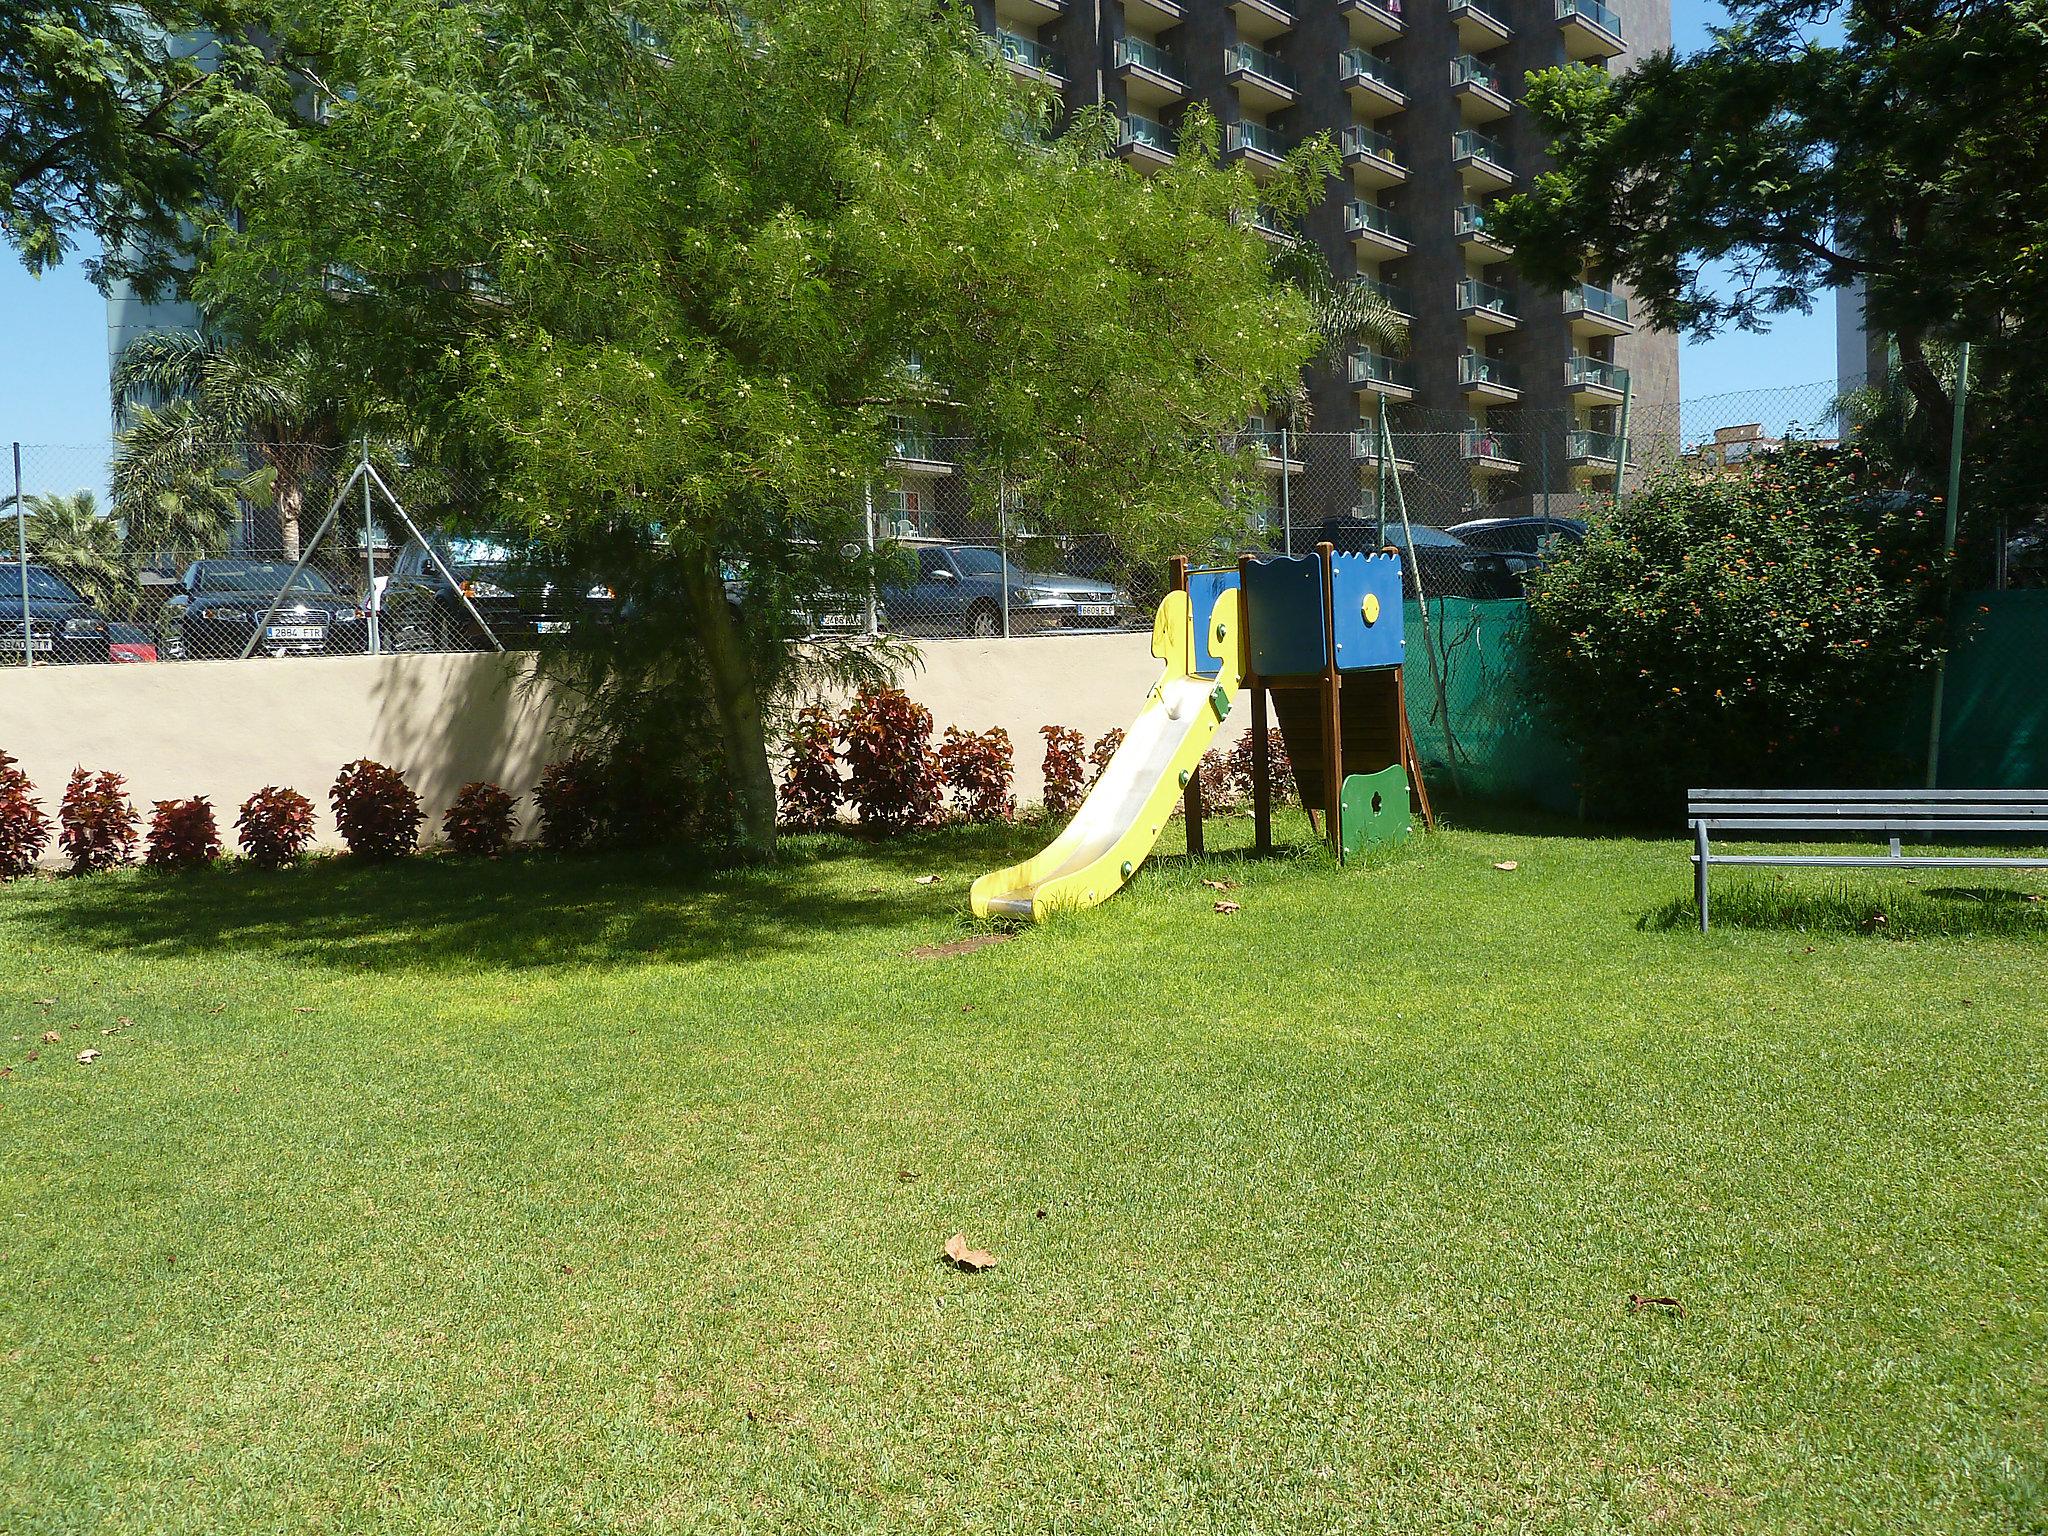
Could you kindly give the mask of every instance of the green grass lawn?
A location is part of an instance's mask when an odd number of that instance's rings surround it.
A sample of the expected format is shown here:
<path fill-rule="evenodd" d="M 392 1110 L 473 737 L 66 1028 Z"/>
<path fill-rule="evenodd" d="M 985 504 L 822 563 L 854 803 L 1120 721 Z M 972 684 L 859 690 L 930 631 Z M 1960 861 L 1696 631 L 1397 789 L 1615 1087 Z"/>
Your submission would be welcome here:
<path fill-rule="evenodd" d="M 919 956 L 964 935 L 971 875 L 1030 846 L 1028 830 L 801 843 L 785 868 L 706 879 L 662 858 L 542 859 L 50 882 L 0 892 L 0 992 L 8 1025 L 0 1103 L 0 1531 L 1416 1532 L 1641 1530 L 2004 1533 L 2048 1530 L 2048 1110 L 2043 879 L 1956 877 L 1855 885 L 1717 879 L 1716 932 L 1691 932 L 1683 846 L 1505 825 L 1452 830 L 1346 871 L 1318 859 L 1161 858 L 1106 907 L 962 955 Z M 956 1230 L 1001 1260 L 978 1276 L 937 1261 Z M 1203 878 L 1242 882 L 1223 916 Z"/>

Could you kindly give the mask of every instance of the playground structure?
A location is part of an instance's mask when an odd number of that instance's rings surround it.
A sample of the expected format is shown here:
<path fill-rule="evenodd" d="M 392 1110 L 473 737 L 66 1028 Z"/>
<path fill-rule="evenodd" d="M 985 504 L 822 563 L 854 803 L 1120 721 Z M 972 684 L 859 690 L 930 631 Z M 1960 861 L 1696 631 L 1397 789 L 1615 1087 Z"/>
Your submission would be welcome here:
<path fill-rule="evenodd" d="M 1340 859 L 1408 835 L 1414 815 L 1434 824 L 1407 721 L 1401 666 L 1405 646 L 1399 554 L 1339 555 L 1325 542 L 1310 556 L 1242 556 L 1234 567 L 1193 569 L 1183 557 L 1173 562 L 1173 585 L 1155 614 L 1152 650 L 1164 666 L 1138 717 L 1069 825 L 1038 856 L 978 878 L 970 895 L 975 914 L 1046 918 L 1052 911 L 1096 906 L 1124 886 L 1153 847 L 1178 798 L 1185 810 L 1189 851 L 1203 850 L 1202 757 L 1242 687 L 1250 695 L 1255 852 L 1272 849 L 1271 702 L 1311 824 Z"/>

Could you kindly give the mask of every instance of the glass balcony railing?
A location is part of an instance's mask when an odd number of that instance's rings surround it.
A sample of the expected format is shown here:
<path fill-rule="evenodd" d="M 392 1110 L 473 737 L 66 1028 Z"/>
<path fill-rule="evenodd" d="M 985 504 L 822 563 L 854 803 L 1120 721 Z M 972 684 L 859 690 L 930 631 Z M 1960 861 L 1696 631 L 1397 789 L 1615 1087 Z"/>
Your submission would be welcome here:
<path fill-rule="evenodd" d="M 1273 55 L 1246 43 L 1240 43 L 1225 47 L 1225 72 L 1237 71 L 1252 74 L 1291 93 L 1297 88 L 1298 78 L 1293 68 Z"/>
<path fill-rule="evenodd" d="M 1520 370 L 1505 360 L 1476 353 L 1467 353 L 1460 358 L 1460 384 L 1487 384 L 1506 389 L 1521 390 Z"/>
<path fill-rule="evenodd" d="M 1405 243 L 1407 238 L 1402 225 L 1389 211 L 1374 204 L 1355 199 L 1346 204 L 1346 228 L 1349 233 L 1371 232 Z"/>
<path fill-rule="evenodd" d="M 1450 67 L 1453 87 L 1466 84 L 1480 85 L 1505 99 L 1507 92 L 1503 79 L 1499 71 L 1478 57 L 1467 54 L 1453 59 Z"/>
<path fill-rule="evenodd" d="M 1413 369 L 1409 363 L 1369 351 L 1358 351 L 1350 354 L 1348 365 L 1348 379 L 1354 386 L 1364 384 L 1377 384 L 1409 389 L 1414 387 Z"/>
<path fill-rule="evenodd" d="M 1460 452 L 1466 460 L 1484 460 L 1519 463 L 1518 445 L 1514 435 L 1495 431 L 1489 428 L 1472 428 L 1461 433 Z"/>
<path fill-rule="evenodd" d="M 1402 450 L 1397 439 L 1392 456 L 1385 454 L 1380 432 L 1376 427 L 1353 429 L 1350 434 L 1350 451 L 1353 459 L 1369 463 L 1378 463 L 1385 457 L 1389 463 L 1403 462 Z"/>
<path fill-rule="evenodd" d="M 1153 119 L 1134 113 L 1128 113 L 1122 120 L 1119 131 L 1119 146 L 1139 146 L 1149 148 L 1168 156 L 1177 155 L 1177 141 L 1171 129 Z"/>
<path fill-rule="evenodd" d="M 1510 171 L 1505 147 L 1495 140 L 1473 129 L 1462 129 L 1453 134 L 1453 159 L 1472 158 L 1497 166 L 1504 172 Z"/>
<path fill-rule="evenodd" d="M 1391 66 L 1387 61 L 1368 51 L 1354 48 L 1343 51 L 1340 62 L 1340 74 L 1347 82 L 1354 77 L 1368 78 L 1398 93 L 1399 89 Z"/>
<path fill-rule="evenodd" d="M 1462 204 L 1454 208 L 1454 231 L 1457 236 L 1487 234 L 1489 230 L 1489 210 L 1482 204 Z"/>
<path fill-rule="evenodd" d="M 1279 217 L 1271 208 L 1262 204 L 1255 206 L 1251 221 L 1254 228 L 1271 235 L 1284 236 L 1287 232 Z"/>
<path fill-rule="evenodd" d="M 1116 39 L 1114 49 L 1114 62 L 1117 67 L 1134 66 L 1179 83 L 1182 77 L 1177 60 L 1166 50 L 1156 44 L 1141 38 L 1126 36 Z"/>
<path fill-rule="evenodd" d="M 1264 459 L 1288 462 L 1299 452 L 1300 439 L 1277 430 L 1254 426 L 1241 434 L 1239 440 L 1243 445 L 1252 448 Z"/>
<path fill-rule="evenodd" d="M 1363 286 L 1376 295 L 1398 313 L 1409 316 L 1413 313 L 1411 300 L 1406 290 L 1398 285 L 1376 277 L 1362 276 L 1356 280 Z"/>
<path fill-rule="evenodd" d="M 940 439 L 924 429 L 892 422 L 891 456 L 899 460 L 928 463 L 944 463 L 949 461 Z"/>
<path fill-rule="evenodd" d="M 1479 309 L 1511 317 L 1517 314 L 1509 291 L 1475 279 L 1463 279 L 1457 283 L 1457 304 L 1460 309 Z"/>
<path fill-rule="evenodd" d="M 1599 0 L 1554 0 L 1557 19 L 1563 20 L 1575 15 L 1596 26 L 1618 40 L 1624 36 L 1619 15 Z"/>
<path fill-rule="evenodd" d="M 1277 159 L 1285 156 L 1287 149 L 1280 136 L 1271 129 L 1255 122 L 1239 121 L 1228 125 L 1226 136 L 1226 151 L 1249 151 Z"/>
<path fill-rule="evenodd" d="M 1614 461 L 1619 459 L 1622 439 L 1615 433 L 1574 428 L 1567 434 L 1567 452 L 1569 457 L 1575 459 L 1588 458 Z"/>
<path fill-rule="evenodd" d="M 1566 377 L 1569 385 L 1592 385 L 1619 391 L 1627 387 L 1628 370 L 1606 360 L 1575 353 L 1568 357 L 1566 365 Z"/>
<path fill-rule="evenodd" d="M 1045 75 L 1057 77 L 1064 77 L 1064 59 L 1059 52 L 1031 39 L 1006 31 L 999 31 L 996 35 L 997 46 L 1002 57 L 1014 65 Z"/>
<path fill-rule="evenodd" d="M 1455 21 L 1461 13 L 1471 13 L 1485 18 L 1505 30 L 1511 30 L 1511 24 L 1504 8 L 1490 0 L 1453 0 L 1448 7 L 1448 14 Z"/>
<path fill-rule="evenodd" d="M 1353 124 L 1344 128 L 1340 140 L 1342 153 L 1348 157 L 1356 155 L 1369 156 L 1398 166 L 1394 141 L 1387 135 L 1360 124 Z"/>
<path fill-rule="evenodd" d="M 1566 292 L 1565 304 L 1566 314 L 1581 313 L 1596 314 L 1621 323 L 1629 322 L 1628 301 L 1622 296 L 1590 284 L 1581 284 Z"/>

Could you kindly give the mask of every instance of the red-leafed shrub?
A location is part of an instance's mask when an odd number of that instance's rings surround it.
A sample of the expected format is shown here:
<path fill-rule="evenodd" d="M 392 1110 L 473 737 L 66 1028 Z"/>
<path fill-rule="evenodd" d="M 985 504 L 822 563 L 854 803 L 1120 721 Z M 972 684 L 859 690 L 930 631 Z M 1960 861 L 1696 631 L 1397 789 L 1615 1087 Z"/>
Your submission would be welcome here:
<path fill-rule="evenodd" d="M 425 818 L 417 797 L 397 770 L 364 758 L 343 766 L 328 794 L 338 829 L 351 853 L 363 858 L 384 859 L 408 855 L 417 848 L 419 824 Z"/>
<path fill-rule="evenodd" d="M 980 733 L 970 733 L 948 726 L 938 750 L 940 770 L 957 812 L 966 821 L 986 823 L 1012 820 L 1016 811 L 1011 788 L 1014 775 L 1013 746 L 1006 730 L 998 726 Z"/>
<path fill-rule="evenodd" d="M 940 811 L 940 778 L 931 746 L 931 713 L 896 688 L 865 689 L 847 709 L 840 725 L 849 771 L 846 799 L 855 806 L 862 825 L 891 834 L 932 824 Z"/>
<path fill-rule="evenodd" d="M 220 857 L 221 845 L 214 812 L 206 796 L 182 800 L 162 800 L 154 802 L 144 862 L 148 867 L 161 870 L 180 870 L 206 865 Z"/>
<path fill-rule="evenodd" d="M 1199 774 L 1204 808 L 1215 812 L 1228 812 L 1239 808 L 1241 801 L 1239 787 L 1229 769 L 1226 754 L 1212 747 L 1204 753 L 1199 764 Z"/>
<path fill-rule="evenodd" d="M 82 767 L 74 770 L 61 803 L 59 846 L 71 861 L 73 874 L 87 874 L 132 862 L 139 835 L 139 814 L 125 792 L 125 778 L 109 771 L 94 775 Z"/>
<path fill-rule="evenodd" d="M 1122 746 L 1126 733 L 1122 728 L 1112 727 L 1101 736 L 1089 750 L 1088 761 L 1090 768 L 1087 783 L 1090 789 L 1099 781 L 1116 751 Z"/>
<path fill-rule="evenodd" d="M 1083 750 L 1085 739 L 1080 732 L 1065 726 L 1045 725 L 1038 731 L 1046 743 L 1042 767 L 1044 785 L 1043 804 L 1050 816 L 1066 816 L 1079 806 L 1083 792 Z"/>
<path fill-rule="evenodd" d="M 314 832 L 314 808 L 309 799 L 291 788 L 268 786 L 249 797 L 240 808 L 236 822 L 238 842 L 245 857 L 261 868 L 282 868 L 298 859 L 310 843 Z"/>
<path fill-rule="evenodd" d="M 787 756 L 779 788 L 781 820 L 792 831 L 816 831 L 831 825 L 847 791 L 839 763 L 838 726 L 831 712 L 823 706 L 813 705 L 800 709 L 786 741 Z"/>
<path fill-rule="evenodd" d="M 494 857 L 503 852 L 511 837 L 516 797 L 500 787 L 485 780 L 464 785 L 444 813 L 442 821 L 444 836 L 455 853 L 469 856 Z"/>
<path fill-rule="evenodd" d="M 12 880 L 30 875 L 50 839 L 50 824 L 34 794 L 34 785 L 10 755 L 0 751 L 0 880 Z"/>
<path fill-rule="evenodd" d="M 1252 734 L 1247 730 L 1221 755 L 1219 765 L 1212 770 L 1207 756 L 1204 761 L 1205 793 L 1213 795 L 1212 804 L 1250 808 L 1254 799 L 1255 764 Z M 1291 765 L 1283 737 L 1276 728 L 1269 732 L 1269 764 L 1271 793 L 1274 804 L 1287 803 L 1296 798 Z"/>
<path fill-rule="evenodd" d="M 589 847 L 597 838 L 603 823 L 603 783 L 598 763 L 588 755 L 579 751 L 548 766 L 534 792 L 540 841 L 549 851 L 564 852 Z"/>

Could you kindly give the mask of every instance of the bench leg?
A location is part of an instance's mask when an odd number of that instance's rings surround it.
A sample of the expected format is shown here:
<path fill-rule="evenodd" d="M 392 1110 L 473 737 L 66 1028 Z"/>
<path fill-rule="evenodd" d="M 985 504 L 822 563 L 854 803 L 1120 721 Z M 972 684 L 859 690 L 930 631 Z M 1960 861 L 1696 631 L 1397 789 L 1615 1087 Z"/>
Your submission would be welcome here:
<path fill-rule="evenodd" d="M 1705 934 L 1709 927 L 1709 889 L 1708 884 L 1709 838 L 1705 825 L 1696 828 L 1696 878 L 1695 882 L 1700 931 Z"/>

